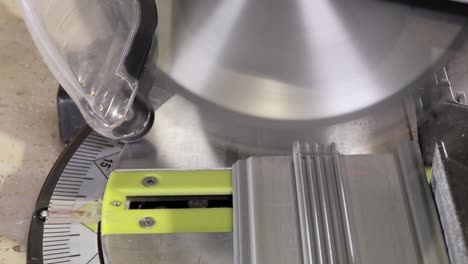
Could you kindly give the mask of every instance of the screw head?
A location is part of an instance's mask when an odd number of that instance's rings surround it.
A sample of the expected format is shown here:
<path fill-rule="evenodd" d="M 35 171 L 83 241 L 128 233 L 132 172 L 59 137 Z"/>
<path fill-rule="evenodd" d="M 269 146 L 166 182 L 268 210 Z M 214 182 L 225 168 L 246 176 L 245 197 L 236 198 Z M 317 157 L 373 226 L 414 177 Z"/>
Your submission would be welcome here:
<path fill-rule="evenodd" d="M 151 217 L 144 217 L 144 218 L 139 220 L 139 223 L 140 227 L 147 229 L 153 227 L 156 223 L 156 221 Z"/>
<path fill-rule="evenodd" d="M 45 223 L 45 222 L 47 219 L 49 214 L 48 212 L 48 208 L 46 207 L 41 207 L 43 208 L 38 208 L 34 213 L 34 218 L 40 222 L 41 223 Z"/>
<path fill-rule="evenodd" d="M 147 176 L 149 177 L 145 177 L 142 181 L 142 185 L 143 185 L 147 187 L 149 187 L 157 185 L 159 181 L 158 180 L 158 179 L 152 176 Z"/>
<path fill-rule="evenodd" d="M 43 218 L 47 218 L 48 216 L 48 211 L 47 210 L 43 210 L 40 212 L 40 216 Z"/>
<path fill-rule="evenodd" d="M 121 205 L 121 202 L 119 201 L 113 201 L 111 204 L 112 206 L 117 207 Z"/>

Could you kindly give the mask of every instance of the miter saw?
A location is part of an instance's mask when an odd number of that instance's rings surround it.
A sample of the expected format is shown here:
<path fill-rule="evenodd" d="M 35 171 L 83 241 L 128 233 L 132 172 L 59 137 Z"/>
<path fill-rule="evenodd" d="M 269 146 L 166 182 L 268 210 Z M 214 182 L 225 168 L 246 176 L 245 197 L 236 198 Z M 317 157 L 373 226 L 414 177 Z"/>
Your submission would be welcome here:
<path fill-rule="evenodd" d="M 441 1 L 252 1 L 242 0 L 210 1 L 120 0 L 98 1 L 20 0 L 28 28 L 46 62 L 88 125 L 78 131 L 52 169 L 39 196 L 30 229 L 28 248 L 28 263 L 304 263 L 468 263 L 466 196 L 468 164 L 465 134 L 468 113 L 463 90 L 454 90 L 452 75 L 460 79 L 468 25 L 468 6 L 461 2 Z M 59 106 L 63 120 L 72 120 L 70 112 Z"/>

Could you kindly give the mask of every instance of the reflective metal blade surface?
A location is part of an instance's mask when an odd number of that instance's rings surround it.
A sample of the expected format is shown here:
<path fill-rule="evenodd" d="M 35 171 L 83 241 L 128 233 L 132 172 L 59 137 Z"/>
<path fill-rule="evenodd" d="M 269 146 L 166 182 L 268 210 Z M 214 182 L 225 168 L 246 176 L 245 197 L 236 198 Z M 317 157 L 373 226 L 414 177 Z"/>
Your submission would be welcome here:
<path fill-rule="evenodd" d="M 158 37 L 159 58 L 158 63 L 161 71 L 158 81 L 163 84 L 166 77 L 183 94 L 201 99 L 200 103 L 210 102 L 241 114 L 272 120 L 324 120 L 349 114 L 379 103 L 415 86 L 418 80 L 446 57 L 449 51 L 461 41 L 458 37 L 465 30 L 466 18 L 407 4 L 402 1 L 358 1 L 258 0 L 254 1 L 240 0 L 216 1 L 212 0 L 174 1 L 159 0 L 158 7 L 160 18 Z"/>

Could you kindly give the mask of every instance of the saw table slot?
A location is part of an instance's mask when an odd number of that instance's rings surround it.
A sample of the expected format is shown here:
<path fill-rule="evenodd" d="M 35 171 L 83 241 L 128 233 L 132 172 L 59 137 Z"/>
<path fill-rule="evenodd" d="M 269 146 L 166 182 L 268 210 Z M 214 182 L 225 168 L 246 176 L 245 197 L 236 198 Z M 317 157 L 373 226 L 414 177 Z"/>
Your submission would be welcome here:
<path fill-rule="evenodd" d="M 232 232 L 233 213 L 232 204 L 232 184 L 231 169 L 218 169 L 216 170 L 142 170 L 114 171 L 109 177 L 103 198 L 101 214 L 101 236 L 121 234 L 206 233 Z"/>
<path fill-rule="evenodd" d="M 205 196 L 137 196 L 127 197 L 127 209 L 131 210 L 148 209 L 188 209 L 211 208 L 232 208 L 232 195 L 207 195 Z"/>

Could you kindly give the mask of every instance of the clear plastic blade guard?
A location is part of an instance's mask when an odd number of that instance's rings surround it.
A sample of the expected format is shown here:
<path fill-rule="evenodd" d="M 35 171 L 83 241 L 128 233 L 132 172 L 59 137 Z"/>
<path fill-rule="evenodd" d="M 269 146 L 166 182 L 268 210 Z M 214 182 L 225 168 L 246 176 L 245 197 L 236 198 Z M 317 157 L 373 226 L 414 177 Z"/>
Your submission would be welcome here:
<path fill-rule="evenodd" d="M 106 137 L 127 140 L 136 140 L 148 131 L 152 124 L 154 116 L 151 105 L 142 96 L 143 91 L 139 91 L 139 82 L 144 71 L 145 61 L 151 46 L 157 23 L 157 14 L 154 0 L 19 0 L 29 30 L 40 52 L 53 74 L 78 106 L 86 121 L 98 132 Z"/>

